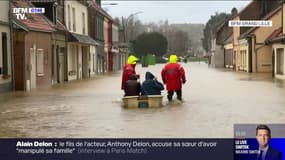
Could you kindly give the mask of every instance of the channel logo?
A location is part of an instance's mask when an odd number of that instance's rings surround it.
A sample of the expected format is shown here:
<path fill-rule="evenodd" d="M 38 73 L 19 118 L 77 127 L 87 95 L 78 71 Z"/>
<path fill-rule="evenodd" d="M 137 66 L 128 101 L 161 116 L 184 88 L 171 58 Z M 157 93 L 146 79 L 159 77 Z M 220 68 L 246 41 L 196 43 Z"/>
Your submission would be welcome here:
<path fill-rule="evenodd" d="M 13 8 L 13 12 L 16 16 L 16 18 L 22 20 L 27 19 L 26 15 L 27 13 L 32 14 L 32 13 L 35 14 L 41 14 L 45 13 L 45 8 Z"/>
<path fill-rule="evenodd" d="M 272 27 L 272 21 L 256 20 L 232 20 L 228 22 L 228 26 L 231 27 Z"/>

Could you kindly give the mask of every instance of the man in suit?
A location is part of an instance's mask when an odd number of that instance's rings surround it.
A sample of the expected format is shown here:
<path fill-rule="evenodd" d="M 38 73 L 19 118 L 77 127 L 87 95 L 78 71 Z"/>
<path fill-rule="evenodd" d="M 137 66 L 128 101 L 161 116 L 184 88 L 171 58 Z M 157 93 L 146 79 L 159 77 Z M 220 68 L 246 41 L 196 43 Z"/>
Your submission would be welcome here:
<path fill-rule="evenodd" d="M 269 146 L 269 141 L 271 137 L 271 132 L 268 126 L 266 125 L 258 125 L 256 129 L 256 138 L 259 144 L 259 153 L 257 156 L 257 160 L 282 160 L 282 153 L 274 149 Z"/>

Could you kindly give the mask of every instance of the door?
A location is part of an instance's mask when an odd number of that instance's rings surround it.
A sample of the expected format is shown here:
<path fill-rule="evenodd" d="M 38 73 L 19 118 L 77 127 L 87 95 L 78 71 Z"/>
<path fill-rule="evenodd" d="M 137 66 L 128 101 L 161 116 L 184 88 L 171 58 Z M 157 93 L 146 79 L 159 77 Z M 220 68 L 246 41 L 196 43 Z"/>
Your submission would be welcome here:
<path fill-rule="evenodd" d="M 57 65 L 58 63 L 57 68 L 57 74 L 58 80 L 57 78 L 58 83 L 62 83 L 64 80 L 64 73 L 65 65 L 64 61 L 65 63 L 64 54 L 64 47 L 59 47 L 58 50 L 58 57 L 57 55 L 58 60 Z"/>
<path fill-rule="evenodd" d="M 62 83 L 64 80 L 64 57 L 63 53 L 59 55 L 59 69 L 58 67 L 59 71 L 59 83 Z"/>
<path fill-rule="evenodd" d="M 77 46 L 76 44 L 76 56 L 77 70 L 77 80 L 81 80 L 82 78 L 82 54 L 79 50 L 81 49 L 81 46 Z"/>
<path fill-rule="evenodd" d="M 36 59 L 35 55 L 36 57 L 35 52 L 36 50 L 35 45 L 34 47 L 30 49 L 30 89 L 36 88 Z"/>
<path fill-rule="evenodd" d="M 276 55 L 277 63 L 276 62 L 277 73 L 279 75 L 284 75 L 284 52 L 283 48 L 277 48 L 277 53 L 276 51 L 277 57 Z"/>
<path fill-rule="evenodd" d="M 88 78 L 89 74 L 87 73 L 89 73 L 88 66 L 88 55 L 89 53 L 87 52 L 87 48 L 86 46 L 82 46 L 82 70 L 83 78 Z"/>
<path fill-rule="evenodd" d="M 26 56 L 22 53 L 25 49 L 24 46 L 24 42 L 19 40 L 18 36 L 19 37 L 24 36 L 18 33 L 17 34 L 17 40 L 15 35 L 14 40 L 14 45 L 15 43 L 13 50 L 14 48 L 14 64 L 15 70 L 14 68 L 15 82 L 15 90 L 24 90 L 25 88 L 25 76 L 24 76 L 26 69 L 25 71 L 25 67 L 24 56 Z"/>

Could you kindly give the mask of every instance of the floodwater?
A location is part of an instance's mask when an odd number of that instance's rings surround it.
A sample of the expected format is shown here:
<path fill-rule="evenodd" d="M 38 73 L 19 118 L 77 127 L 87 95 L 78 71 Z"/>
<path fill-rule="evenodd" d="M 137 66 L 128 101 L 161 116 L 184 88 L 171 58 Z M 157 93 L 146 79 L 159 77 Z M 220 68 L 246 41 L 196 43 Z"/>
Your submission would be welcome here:
<path fill-rule="evenodd" d="M 240 72 L 235 72 L 224 69 L 220 69 L 208 68 L 207 64 L 192 63 L 182 64 L 186 72 L 187 81 L 183 88 L 183 95 L 184 103 L 171 105 L 167 104 L 166 96 L 166 92 L 163 93 L 164 97 L 164 107 L 156 109 L 126 109 L 121 106 L 121 98 L 124 93 L 120 90 L 121 78 L 121 72 L 106 75 L 87 80 L 77 81 L 55 85 L 51 88 L 47 89 L 36 90 L 31 92 L 13 92 L 0 94 L 0 137 L 46 138 L 108 138 L 147 138 L 151 137 L 156 138 L 229 138 L 233 137 L 233 124 L 268 123 L 285 123 L 285 81 L 273 79 L 270 74 L 252 74 Z M 161 81 L 160 72 L 163 66 L 162 64 L 144 68 L 137 66 L 137 71 L 141 76 L 141 83 L 144 78 L 145 71 L 152 71 Z"/>

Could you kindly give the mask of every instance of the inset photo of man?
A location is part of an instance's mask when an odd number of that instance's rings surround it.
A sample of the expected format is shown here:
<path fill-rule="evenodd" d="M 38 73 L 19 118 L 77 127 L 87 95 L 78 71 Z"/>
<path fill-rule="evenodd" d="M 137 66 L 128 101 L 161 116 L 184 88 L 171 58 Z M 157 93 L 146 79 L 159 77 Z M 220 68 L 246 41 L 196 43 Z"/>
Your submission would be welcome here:
<path fill-rule="evenodd" d="M 259 152 L 257 158 L 257 160 L 282 160 L 282 153 L 279 151 L 273 148 L 269 145 L 269 142 L 271 138 L 271 132 L 270 128 L 266 125 L 261 125 L 263 124 L 259 125 L 258 125 L 256 129 L 256 138 L 258 142 L 259 146 Z"/>
<path fill-rule="evenodd" d="M 234 124 L 234 154 L 235 160 L 285 160 L 284 156 L 285 150 L 285 124 Z"/>

